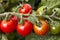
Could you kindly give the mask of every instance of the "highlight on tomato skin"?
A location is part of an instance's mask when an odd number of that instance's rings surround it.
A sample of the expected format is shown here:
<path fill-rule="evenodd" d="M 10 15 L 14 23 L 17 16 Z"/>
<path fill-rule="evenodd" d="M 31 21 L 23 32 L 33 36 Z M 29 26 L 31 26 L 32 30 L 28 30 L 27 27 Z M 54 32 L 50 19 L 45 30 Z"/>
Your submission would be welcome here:
<path fill-rule="evenodd" d="M 40 27 L 36 25 L 36 24 L 35 22 L 33 28 L 35 33 L 38 35 L 42 36 L 46 35 L 49 30 L 49 26 L 47 22 L 44 20 L 40 20 L 41 23 Z"/>
<path fill-rule="evenodd" d="M 30 35 L 28 34 L 32 33 L 33 28 L 33 24 L 29 21 L 28 20 L 24 20 L 24 24 L 18 24 L 17 26 L 17 30 L 18 34 L 24 37 Z"/>
<path fill-rule="evenodd" d="M 32 8 L 30 4 L 24 3 L 26 4 L 22 4 L 24 5 L 19 9 L 19 13 L 26 14 L 28 14 L 30 12 L 31 15 L 32 13 Z"/>
<path fill-rule="evenodd" d="M 60 33 L 60 22 L 59 21 L 55 21 L 55 22 L 50 23 L 50 34 L 56 35 Z"/>
<path fill-rule="evenodd" d="M 16 16 L 11 17 L 9 20 L 2 20 L 1 24 L 1 28 L 2 32 L 7 33 L 5 34 L 9 34 L 15 31 L 16 29 L 17 23 L 18 25 L 18 20 Z"/>
<path fill-rule="evenodd" d="M 18 23 L 18 17 L 16 16 L 11 16 L 10 20 L 12 20 L 14 24 L 15 28 L 16 26 L 15 31 L 17 27 L 16 27 Z"/>

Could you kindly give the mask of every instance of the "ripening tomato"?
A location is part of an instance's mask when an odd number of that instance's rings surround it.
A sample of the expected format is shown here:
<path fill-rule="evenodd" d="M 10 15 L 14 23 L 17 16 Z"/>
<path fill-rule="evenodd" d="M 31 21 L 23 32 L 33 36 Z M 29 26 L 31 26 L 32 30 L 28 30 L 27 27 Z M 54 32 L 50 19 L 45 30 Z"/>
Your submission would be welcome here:
<path fill-rule="evenodd" d="M 31 15 L 32 13 L 32 8 L 30 4 L 24 3 L 26 4 L 22 4 L 24 5 L 19 9 L 19 13 L 26 14 L 28 14 L 30 12 Z"/>
<path fill-rule="evenodd" d="M 18 24 L 17 29 L 18 34 L 19 34 L 24 37 L 28 35 L 32 32 L 33 27 L 31 26 L 33 26 L 31 22 L 27 20 L 24 20 L 24 24 Z"/>
<path fill-rule="evenodd" d="M 50 23 L 50 33 L 55 35 L 60 33 L 60 22 L 58 21 L 54 21 L 54 23 Z"/>
<path fill-rule="evenodd" d="M 41 25 L 39 26 L 37 26 L 37 23 L 34 23 L 33 29 L 34 27 L 34 32 L 38 35 L 42 36 L 46 34 L 47 34 L 47 33 L 49 29 L 48 23 L 46 21 L 42 20 L 40 20 Z"/>

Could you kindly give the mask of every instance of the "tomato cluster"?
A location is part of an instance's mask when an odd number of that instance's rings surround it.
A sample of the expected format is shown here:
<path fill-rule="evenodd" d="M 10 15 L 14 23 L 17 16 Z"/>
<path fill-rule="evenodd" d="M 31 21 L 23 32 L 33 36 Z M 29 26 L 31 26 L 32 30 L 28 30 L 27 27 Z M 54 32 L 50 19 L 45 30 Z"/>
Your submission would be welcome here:
<path fill-rule="evenodd" d="M 59 23 L 60 25 L 59 21 L 58 23 L 56 22 L 53 22 L 53 25 L 51 22 L 49 25 L 48 21 L 47 21 L 44 19 L 39 18 L 37 22 L 37 20 L 33 21 L 35 22 L 33 23 L 26 19 L 24 20 L 23 18 L 22 23 L 21 25 L 20 20 L 22 20 L 17 17 L 19 16 L 14 15 L 10 17 L 9 20 L 2 20 L 0 23 L 0 30 L 4 33 L 9 34 L 15 31 L 17 31 L 18 34 L 24 37 L 28 35 L 34 30 L 34 32 L 38 35 L 43 36 L 47 34 L 50 29 L 50 32 L 53 34 L 58 34 L 60 31 L 59 32 L 60 27 Z M 24 5 L 20 8 L 19 9 L 19 14 L 23 14 L 21 15 L 26 14 L 30 14 L 31 16 L 32 12 L 32 8 L 30 4 L 24 3 L 26 4 L 22 4 Z M 42 17 L 42 16 L 46 10 L 43 9 L 46 9 L 46 6 L 41 6 L 43 7 L 38 8 L 36 14 L 37 15 L 41 17 Z M 55 23 L 55 26 L 53 26 L 54 24 Z M 24 15 L 23 17 L 25 18 Z M 29 17 L 29 16 L 28 15 L 28 17 Z M 27 17 L 26 16 L 26 18 L 27 18 Z M 32 18 L 33 18 L 33 17 L 32 16 Z M 19 23 L 18 24 L 18 22 L 19 22 Z M 53 27 L 50 27 L 51 26 Z"/>
<path fill-rule="evenodd" d="M 8 21 L 7 19 L 3 19 L 0 23 L 0 30 L 4 33 L 9 34 L 17 30 L 18 34 L 20 34 L 22 36 L 26 36 L 31 33 L 33 28 L 33 24 L 31 22 L 27 20 L 23 20 L 23 24 L 18 23 L 18 21 L 21 19 L 17 19 L 19 18 L 15 15 L 11 15 L 13 16 L 8 17 Z M 32 11 L 32 7 L 28 4 L 23 4 L 23 8 L 22 6 L 19 10 L 19 13 L 21 13 L 25 14 L 30 13 L 31 15 Z"/>

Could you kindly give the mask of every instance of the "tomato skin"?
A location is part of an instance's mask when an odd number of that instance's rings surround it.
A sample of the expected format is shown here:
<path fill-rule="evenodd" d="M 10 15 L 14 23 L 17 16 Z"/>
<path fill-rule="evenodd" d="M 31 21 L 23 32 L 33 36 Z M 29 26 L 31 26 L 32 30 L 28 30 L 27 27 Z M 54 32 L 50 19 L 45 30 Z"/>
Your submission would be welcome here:
<path fill-rule="evenodd" d="M 34 31 L 37 35 L 44 36 L 49 30 L 48 23 L 46 21 L 42 20 L 39 21 L 42 23 L 40 27 L 36 26 L 36 24 L 35 22 L 33 29 L 34 27 Z"/>
<path fill-rule="evenodd" d="M 50 33 L 54 35 L 59 34 L 60 32 L 60 22 L 59 21 L 55 21 L 55 23 L 50 23 Z"/>
<path fill-rule="evenodd" d="M 33 27 L 31 26 L 33 26 L 32 23 L 27 20 L 25 20 L 23 26 L 22 24 L 18 24 L 17 29 L 18 34 L 19 34 L 24 37 L 28 35 L 32 32 Z"/>
<path fill-rule="evenodd" d="M 19 13 L 26 14 L 28 14 L 30 12 L 31 15 L 32 13 L 32 8 L 30 4 L 25 3 L 25 4 L 22 5 L 24 6 L 19 9 Z"/>
<path fill-rule="evenodd" d="M 16 27 L 18 23 L 18 20 L 16 16 L 14 16 L 9 19 L 11 20 L 6 21 L 8 20 L 2 20 L 1 24 L 1 28 L 2 32 L 9 34 L 13 32 L 15 29 L 16 31 Z"/>
<path fill-rule="evenodd" d="M 60 26 L 55 26 L 57 27 L 51 27 L 50 30 L 51 34 L 59 34 L 60 30 L 59 32 L 60 28 Z"/>
<path fill-rule="evenodd" d="M 9 19 L 13 21 L 15 27 L 16 26 L 17 28 L 18 20 L 17 16 L 13 16 Z M 16 28 L 15 29 L 16 31 Z"/>
<path fill-rule="evenodd" d="M 10 33 L 14 30 L 13 23 L 14 22 L 10 21 L 3 20 L 1 23 L 1 30 L 5 33 Z"/>

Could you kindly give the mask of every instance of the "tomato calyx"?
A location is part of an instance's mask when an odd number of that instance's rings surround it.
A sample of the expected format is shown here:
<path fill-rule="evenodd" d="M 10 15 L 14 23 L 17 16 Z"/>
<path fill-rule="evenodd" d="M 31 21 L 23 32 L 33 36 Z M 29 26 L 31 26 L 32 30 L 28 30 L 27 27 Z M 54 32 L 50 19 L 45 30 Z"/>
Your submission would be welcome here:
<path fill-rule="evenodd" d="M 36 26 L 40 27 L 42 24 L 41 22 L 36 22 Z"/>
<path fill-rule="evenodd" d="M 40 20 L 41 24 L 42 23 L 40 27 L 36 26 L 36 24 L 35 22 L 33 29 L 34 27 L 34 31 L 37 35 L 44 36 L 46 33 L 47 35 L 48 30 L 49 32 L 49 27 L 47 22 L 43 20 Z"/>

